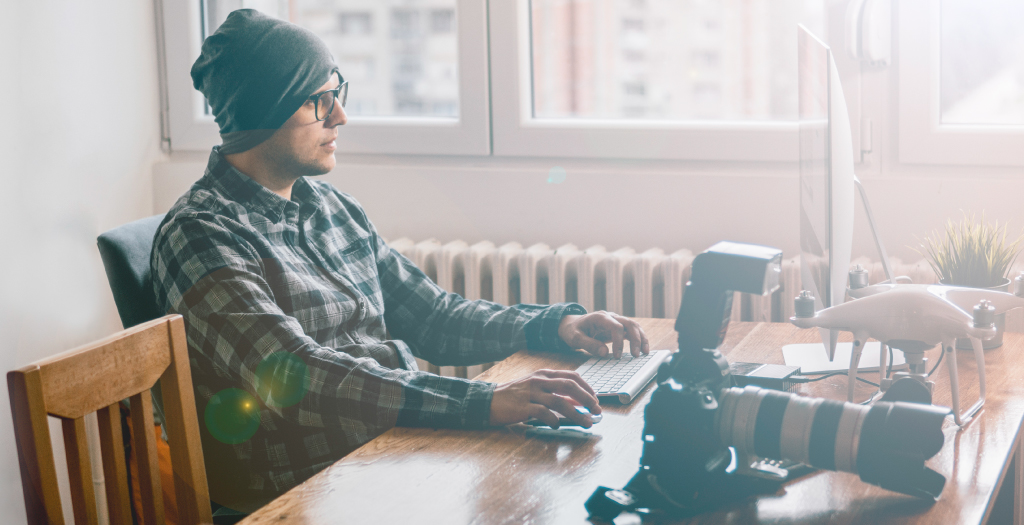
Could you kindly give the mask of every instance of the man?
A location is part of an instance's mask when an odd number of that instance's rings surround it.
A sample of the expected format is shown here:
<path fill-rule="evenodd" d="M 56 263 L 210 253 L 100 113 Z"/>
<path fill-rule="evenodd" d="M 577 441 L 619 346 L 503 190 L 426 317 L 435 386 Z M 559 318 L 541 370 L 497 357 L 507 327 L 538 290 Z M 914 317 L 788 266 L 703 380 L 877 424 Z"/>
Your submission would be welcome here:
<path fill-rule="evenodd" d="M 567 351 L 579 347 L 598 355 L 621 354 L 626 339 L 634 356 L 649 351 L 645 335 L 633 320 L 605 312 L 588 313 L 576 304 L 503 306 L 483 301 L 469 301 L 440 289 L 409 261 L 386 245 L 354 198 L 304 176 L 328 173 L 335 165 L 337 127 L 346 124 L 344 104 L 347 87 L 325 45 L 311 32 L 250 10 L 238 10 L 205 43 L 191 73 L 196 87 L 205 95 L 221 129 L 223 144 L 213 149 L 205 175 L 170 209 L 155 238 L 152 264 L 157 300 L 165 310 L 184 315 L 212 500 L 236 510 L 252 511 L 395 425 L 476 429 L 535 419 L 557 427 L 556 411 L 589 428 L 590 419 L 573 409 L 578 404 L 600 414 L 595 392 L 574 372 L 543 370 L 505 385 L 438 376 L 416 370 L 414 355 L 440 365 L 465 365 L 501 359 L 522 348 Z"/>

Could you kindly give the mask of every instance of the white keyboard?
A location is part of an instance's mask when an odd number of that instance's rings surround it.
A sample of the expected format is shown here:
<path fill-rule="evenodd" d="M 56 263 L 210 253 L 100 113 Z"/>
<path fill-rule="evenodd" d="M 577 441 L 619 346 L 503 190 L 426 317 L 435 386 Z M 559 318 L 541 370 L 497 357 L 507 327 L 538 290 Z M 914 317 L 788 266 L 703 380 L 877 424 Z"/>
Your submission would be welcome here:
<path fill-rule="evenodd" d="M 616 397 L 621 404 L 629 404 L 636 396 L 656 374 L 660 364 L 669 358 L 673 352 L 668 350 L 657 350 L 636 358 L 626 353 L 619 359 L 593 357 L 576 369 L 581 376 L 597 393 L 599 398 Z"/>

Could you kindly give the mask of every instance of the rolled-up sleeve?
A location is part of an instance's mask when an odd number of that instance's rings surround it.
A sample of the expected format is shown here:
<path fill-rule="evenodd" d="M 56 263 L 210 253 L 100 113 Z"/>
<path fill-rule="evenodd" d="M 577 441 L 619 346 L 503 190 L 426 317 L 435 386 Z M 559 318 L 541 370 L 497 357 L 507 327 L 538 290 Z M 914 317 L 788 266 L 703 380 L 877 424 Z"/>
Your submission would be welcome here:
<path fill-rule="evenodd" d="M 364 347 L 389 344 L 385 342 L 370 342 L 343 348 L 325 348 L 304 333 L 298 321 L 281 310 L 265 277 L 267 259 L 261 258 L 250 244 L 218 222 L 197 217 L 181 217 L 166 226 L 166 241 L 161 243 L 155 256 L 158 278 L 167 281 L 161 288 L 170 291 L 166 298 L 172 312 L 184 315 L 190 349 L 196 358 L 205 360 L 215 373 L 259 399 L 265 408 L 282 418 L 304 426 L 338 428 L 354 442 L 365 441 L 395 425 L 467 428 L 486 426 L 494 384 L 440 376 L 422 372 L 387 368 L 371 357 L 353 357 L 374 354 L 376 349 Z M 298 381 L 306 391 L 299 402 L 286 406 L 275 401 L 275 389 L 291 390 Z M 277 352 L 284 352 L 297 359 L 273 359 Z"/>

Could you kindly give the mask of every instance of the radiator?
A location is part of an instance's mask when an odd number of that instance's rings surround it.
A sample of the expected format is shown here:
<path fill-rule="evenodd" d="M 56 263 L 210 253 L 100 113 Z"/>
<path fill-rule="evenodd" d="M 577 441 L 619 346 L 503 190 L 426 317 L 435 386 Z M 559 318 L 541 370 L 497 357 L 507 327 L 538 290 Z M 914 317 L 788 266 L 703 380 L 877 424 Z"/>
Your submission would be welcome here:
<path fill-rule="evenodd" d="M 639 252 L 627 247 L 611 251 L 599 245 L 581 249 L 571 243 L 553 249 L 544 243 L 525 247 L 516 241 L 500 245 L 485 241 L 470 245 L 459 240 L 444 244 L 434 239 L 416 242 L 406 237 L 388 243 L 391 247 L 411 260 L 442 288 L 471 300 L 483 299 L 506 305 L 521 303 L 550 304 L 569 301 L 579 303 L 589 311 L 606 310 L 633 317 L 676 318 L 694 254 L 684 249 L 669 254 L 657 248 Z M 780 290 L 766 297 L 737 293 L 733 302 L 731 321 L 784 321 L 793 315 L 793 299 L 801 289 L 798 257 L 783 260 Z M 910 265 L 891 257 L 894 275 L 910 277 L 914 283 L 936 283 L 936 276 L 924 259 Z M 467 367 L 439 367 L 420 360 L 421 369 L 444 375 L 472 378 L 490 365 Z M 885 280 L 881 263 L 862 258 L 852 261 L 869 269 L 871 283 Z M 1024 325 L 1024 312 L 1017 310 L 1007 315 L 1007 330 L 1020 332 Z M 1024 263 L 1018 263 L 1012 276 L 1024 268 Z"/>

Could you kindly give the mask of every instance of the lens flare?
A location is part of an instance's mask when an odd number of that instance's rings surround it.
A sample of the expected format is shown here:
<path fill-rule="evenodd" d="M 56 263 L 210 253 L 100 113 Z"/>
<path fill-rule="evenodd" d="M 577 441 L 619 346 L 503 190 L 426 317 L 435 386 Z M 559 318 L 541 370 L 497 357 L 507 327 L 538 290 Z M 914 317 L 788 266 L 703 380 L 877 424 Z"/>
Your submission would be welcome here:
<path fill-rule="evenodd" d="M 223 390 L 214 395 L 207 405 L 204 414 L 204 420 L 208 430 L 215 439 L 227 444 L 237 444 L 247 441 L 256 433 L 260 423 L 258 404 L 252 395 L 240 389 L 231 388 Z"/>
<path fill-rule="evenodd" d="M 308 390 L 309 384 L 308 368 L 302 359 L 287 352 L 275 352 L 269 356 L 256 368 L 256 386 L 258 397 L 271 407 L 282 408 L 294 405 L 300 401 Z"/>

